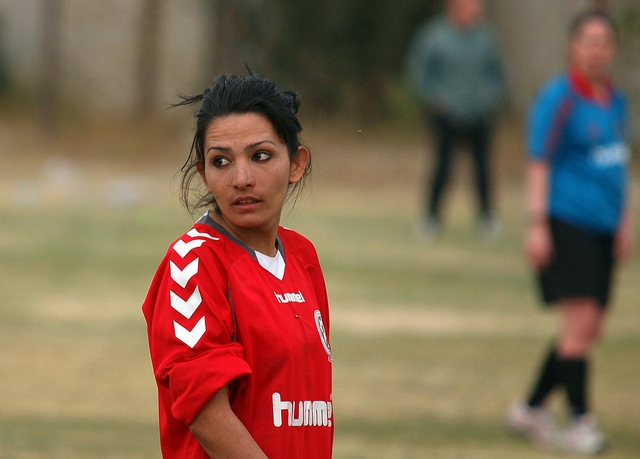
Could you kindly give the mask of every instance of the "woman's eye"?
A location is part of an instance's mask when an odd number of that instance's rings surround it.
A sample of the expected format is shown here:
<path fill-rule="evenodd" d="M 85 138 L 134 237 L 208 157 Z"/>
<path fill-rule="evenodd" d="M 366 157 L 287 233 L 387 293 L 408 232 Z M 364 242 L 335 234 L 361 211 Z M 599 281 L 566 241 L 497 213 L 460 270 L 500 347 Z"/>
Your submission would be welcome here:
<path fill-rule="evenodd" d="M 262 152 L 258 152 L 253 156 L 254 161 L 265 161 L 271 158 L 271 154 L 267 152 L 261 151 Z"/>
<path fill-rule="evenodd" d="M 213 166 L 219 168 L 227 165 L 228 163 L 229 165 L 229 160 L 223 157 L 214 157 L 212 161 Z"/>

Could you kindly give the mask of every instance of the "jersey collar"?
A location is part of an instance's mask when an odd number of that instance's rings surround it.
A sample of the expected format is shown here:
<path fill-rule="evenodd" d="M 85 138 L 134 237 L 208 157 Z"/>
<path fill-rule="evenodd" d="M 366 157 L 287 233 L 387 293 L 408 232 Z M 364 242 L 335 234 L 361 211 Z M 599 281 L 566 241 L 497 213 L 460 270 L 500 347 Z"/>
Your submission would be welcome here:
<path fill-rule="evenodd" d="M 571 67 L 568 73 L 570 83 L 573 89 L 577 94 L 594 103 L 602 103 L 602 101 L 596 97 L 595 87 L 584 75 L 577 67 Z M 613 86 L 612 82 L 609 78 L 606 82 L 607 91 L 605 103 L 609 104 L 612 98 L 613 92 Z"/>
<path fill-rule="evenodd" d="M 258 261 L 255 251 L 229 233 L 226 229 L 212 219 L 207 212 L 196 222 L 207 225 L 213 228 L 240 246 L 244 249 L 249 253 L 251 257 Z M 280 253 L 285 261 L 286 261 L 284 249 L 282 242 L 278 233 L 276 236 L 276 248 Z"/>

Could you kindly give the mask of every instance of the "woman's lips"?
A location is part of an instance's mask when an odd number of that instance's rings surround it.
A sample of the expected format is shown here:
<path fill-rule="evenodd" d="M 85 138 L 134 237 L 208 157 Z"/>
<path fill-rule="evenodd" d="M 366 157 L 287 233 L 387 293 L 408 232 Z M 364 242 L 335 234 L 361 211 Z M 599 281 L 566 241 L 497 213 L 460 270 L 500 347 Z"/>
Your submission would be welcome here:
<path fill-rule="evenodd" d="M 239 197 L 233 201 L 234 207 L 244 210 L 250 210 L 256 207 L 261 201 L 260 199 L 253 197 Z"/>

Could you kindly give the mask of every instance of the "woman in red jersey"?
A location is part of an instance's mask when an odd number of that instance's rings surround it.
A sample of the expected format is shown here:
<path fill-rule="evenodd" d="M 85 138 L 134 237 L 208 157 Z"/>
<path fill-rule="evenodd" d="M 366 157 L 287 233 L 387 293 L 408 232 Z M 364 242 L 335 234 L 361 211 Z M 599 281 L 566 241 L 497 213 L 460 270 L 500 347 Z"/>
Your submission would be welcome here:
<path fill-rule="evenodd" d="M 206 208 L 206 213 L 189 230 L 171 245 L 156 273 L 142 308 L 147 324 L 151 358 L 159 393 L 160 441 L 164 458 L 331 458 L 333 433 L 332 370 L 327 293 L 322 272 L 314 246 L 304 237 L 279 225 L 285 199 L 298 189 L 310 172 L 310 151 L 299 142 L 300 125 L 296 115 L 299 105 L 296 93 L 279 90 L 272 81 L 255 77 L 220 76 L 213 86 L 200 95 L 185 99 L 180 105 L 199 104 L 191 153 L 183 169 L 182 196 L 187 209 Z M 201 182 L 203 192 L 194 197 L 194 191 Z"/>

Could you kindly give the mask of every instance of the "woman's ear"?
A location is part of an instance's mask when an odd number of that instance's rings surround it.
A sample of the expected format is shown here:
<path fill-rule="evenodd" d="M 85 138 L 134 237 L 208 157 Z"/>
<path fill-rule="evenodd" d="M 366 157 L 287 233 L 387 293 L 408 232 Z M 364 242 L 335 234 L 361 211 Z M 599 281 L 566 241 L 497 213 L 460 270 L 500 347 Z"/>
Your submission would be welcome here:
<path fill-rule="evenodd" d="M 292 158 L 291 162 L 289 182 L 291 184 L 299 182 L 303 176 L 310 158 L 310 152 L 308 148 L 304 146 L 299 146 L 296 155 Z"/>
<path fill-rule="evenodd" d="M 206 187 L 207 183 L 205 172 L 204 164 L 202 161 L 198 161 L 196 164 L 196 168 L 203 181 Z"/>

